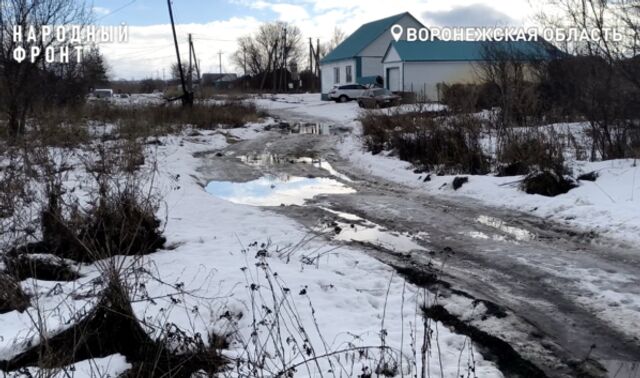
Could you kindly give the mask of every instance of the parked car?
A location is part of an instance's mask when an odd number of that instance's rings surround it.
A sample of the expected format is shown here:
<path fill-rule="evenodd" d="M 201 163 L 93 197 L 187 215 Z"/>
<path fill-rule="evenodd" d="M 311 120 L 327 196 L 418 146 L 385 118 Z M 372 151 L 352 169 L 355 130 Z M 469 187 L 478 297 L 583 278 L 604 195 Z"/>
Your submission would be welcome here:
<path fill-rule="evenodd" d="M 362 96 L 367 89 L 365 86 L 357 84 L 353 84 L 349 85 L 345 85 L 333 88 L 329 94 L 329 98 L 337 102 L 346 102 L 357 99 L 357 98 Z"/>
<path fill-rule="evenodd" d="M 372 88 L 366 90 L 361 97 L 357 97 L 358 105 L 362 108 L 381 108 L 393 106 L 400 104 L 401 100 L 401 97 L 393 93 L 387 89 L 381 88 Z"/>

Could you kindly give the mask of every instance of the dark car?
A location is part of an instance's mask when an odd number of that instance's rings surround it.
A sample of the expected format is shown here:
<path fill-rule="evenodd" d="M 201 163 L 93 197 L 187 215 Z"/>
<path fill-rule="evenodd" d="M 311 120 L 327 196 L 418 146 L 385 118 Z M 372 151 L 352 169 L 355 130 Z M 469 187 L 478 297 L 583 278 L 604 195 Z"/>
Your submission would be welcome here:
<path fill-rule="evenodd" d="M 362 96 L 357 98 L 358 105 L 362 108 L 381 108 L 393 106 L 400 104 L 401 97 L 384 88 L 373 88 L 365 91 Z"/>

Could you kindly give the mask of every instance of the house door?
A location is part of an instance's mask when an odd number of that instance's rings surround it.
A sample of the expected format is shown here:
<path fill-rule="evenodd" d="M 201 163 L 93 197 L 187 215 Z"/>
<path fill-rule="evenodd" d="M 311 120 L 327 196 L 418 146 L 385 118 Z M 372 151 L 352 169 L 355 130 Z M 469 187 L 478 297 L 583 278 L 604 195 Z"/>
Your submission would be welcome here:
<path fill-rule="evenodd" d="M 401 84 L 401 80 L 400 69 L 397 67 L 393 68 L 388 68 L 387 71 L 386 84 L 387 82 L 387 89 L 388 89 L 393 92 L 400 91 L 402 90 Z"/>

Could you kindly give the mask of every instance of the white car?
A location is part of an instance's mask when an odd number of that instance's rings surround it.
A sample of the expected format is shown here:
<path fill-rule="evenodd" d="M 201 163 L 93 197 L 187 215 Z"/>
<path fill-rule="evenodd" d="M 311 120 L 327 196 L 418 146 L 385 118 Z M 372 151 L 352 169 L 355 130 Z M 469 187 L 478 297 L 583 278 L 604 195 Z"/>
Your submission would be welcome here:
<path fill-rule="evenodd" d="M 329 98 L 337 102 L 346 102 L 357 99 L 357 98 L 362 96 L 367 89 L 365 86 L 357 84 L 353 84 L 349 85 L 345 85 L 336 87 L 332 89 L 329 93 Z"/>

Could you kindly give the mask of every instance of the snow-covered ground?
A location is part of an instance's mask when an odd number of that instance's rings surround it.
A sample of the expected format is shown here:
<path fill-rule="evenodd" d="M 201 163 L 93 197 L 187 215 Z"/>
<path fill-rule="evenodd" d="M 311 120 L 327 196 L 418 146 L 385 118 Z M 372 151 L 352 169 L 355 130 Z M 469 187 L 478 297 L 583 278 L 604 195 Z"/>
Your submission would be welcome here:
<path fill-rule="evenodd" d="M 599 235 L 634 244 L 640 243 L 640 169 L 634 160 L 613 160 L 601 162 L 579 161 L 569 156 L 567 163 L 576 177 L 580 174 L 595 171 L 599 176 L 595 182 L 581 181 L 579 187 L 564 194 L 552 198 L 539 195 L 529 195 L 519 189 L 519 182 L 524 177 L 497 177 L 490 175 L 468 176 L 470 181 L 457 191 L 453 189 L 451 184 L 455 175 L 431 176 L 431 181 L 423 182 L 425 174 L 416 174 L 411 164 L 385 154 L 373 155 L 363 148 L 360 125 L 357 121 L 360 111 L 354 102 L 344 104 L 322 101 L 317 94 L 278 95 L 268 99 L 260 99 L 256 101 L 258 105 L 267 109 L 286 110 L 291 113 L 311 118 L 316 117 L 345 125 L 353 129 L 353 133 L 347 137 L 337 147 L 343 157 L 348 159 L 357 167 L 371 174 L 433 194 L 456 198 L 468 197 L 486 204 L 527 212 L 537 216 L 579 228 L 586 232 L 592 231 Z M 571 131 L 575 138 L 586 125 L 556 125 L 557 133 Z"/>
<path fill-rule="evenodd" d="M 146 256 L 142 263 L 149 273 L 140 278 L 145 285 L 144 296 L 137 297 L 133 307 L 137 316 L 152 331 L 161 332 L 166 324 L 175 324 L 191 334 L 207 335 L 211 332 L 227 336 L 232 342 L 225 354 L 232 357 L 256 361 L 264 356 L 263 368 L 273 374 L 284 366 L 311 361 L 298 367 L 296 377 L 315 377 L 332 370 L 336 376 L 357 376 L 366 368 L 374 370 L 384 362 L 398 365 L 397 377 L 421 369 L 420 350 L 425 332 L 420 306 L 437 300 L 432 294 L 407 283 L 395 274 L 392 269 L 357 249 L 330 245 L 322 239 L 314 237 L 299 224 L 281 215 L 256 207 L 231 203 L 206 193 L 197 169 L 201 163 L 194 153 L 226 147 L 227 139 L 223 133 L 214 131 L 195 136 L 184 135 L 165 137 L 155 153 L 160 169 L 156 182 L 166 204 L 160 218 L 166 219 L 165 230 L 168 249 Z M 0 315 L 0 360 L 17 355 L 26 345 L 39 342 L 38 334 L 51 335 L 69 327 L 73 319 L 96 304 L 90 295 L 98 285 L 100 273 L 95 264 L 80 266 L 81 279 L 75 282 L 45 282 L 30 280 L 22 282 L 24 289 L 38 299 L 32 308 L 22 313 L 16 311 Z M 429 377 L 466 375 L 471 368 L 480 377 L 502 377 L 494 364 L 483 359 L 466 337 L 453 333 L 440 323 L 429 322 L 430 344 L 426 358 Z M 75 365 L 75 377 L 95 376 L 94 366 L 115 375 L 128 367 L 121 355 L 82 362 Z M 252 125 L 247 128 L 225 131 L 237 137 L 252 138 L 263 125 Z M 250 364 L 241 364 L 240 372 L 231 372 L 228 376 L 252 376 Z"/>

